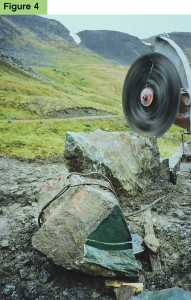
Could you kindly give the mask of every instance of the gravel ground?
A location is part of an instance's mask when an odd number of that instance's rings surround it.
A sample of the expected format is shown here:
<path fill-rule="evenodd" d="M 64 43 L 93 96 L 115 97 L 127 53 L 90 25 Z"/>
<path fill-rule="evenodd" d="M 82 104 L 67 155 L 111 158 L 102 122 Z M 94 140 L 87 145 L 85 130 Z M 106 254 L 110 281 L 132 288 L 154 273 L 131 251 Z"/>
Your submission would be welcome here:
<path fill-rule="evenodd" d="M 46 161 L 40 160 L 30 161 L 13 158 L 0 157 L 0 239 L 0 299 L 4 300 L 11 299 L 51 300 L 58 299 L 96 299 L 107 300 L 116 299 L 114 291 L 105 289 L 104 278 L 91 276 L 75 271 L 68 271 L 52 263 L 49 259 L 33 248 L 31 241 L 32 236 L 38 229 L 37 219 L 38 213 L 38 193 L 48 180 L 56 178 L 63 172 L 67 171 L 62 158 L 55 161 Z M 142 204 L 149 204 L 158 198 L 164 195 L 166 198 L 154 207 L 152 211 L 155 233 L 160 242 L 159 256 L 161 261 L 162 271 L 153 273 L 149 257 L 149 249 L 137 258 L 142 265 L 142 269 L 140 281 L 144 282 L 145 289 L 153 290 L 177 286 L 191 291 L 191 234 L 191 193 L 190 189 L 184 189 L 163 181 L 157 181 L 146 191 L 141 192 L 139 196 L 127 199 L 121 196 L 120 200 L 122 208 L 126 217 L 132 212 L 140 210 Z M 126 218 L 131 233 L 137 233 L 144 238 L 144 231 L 141 216 Z"/>

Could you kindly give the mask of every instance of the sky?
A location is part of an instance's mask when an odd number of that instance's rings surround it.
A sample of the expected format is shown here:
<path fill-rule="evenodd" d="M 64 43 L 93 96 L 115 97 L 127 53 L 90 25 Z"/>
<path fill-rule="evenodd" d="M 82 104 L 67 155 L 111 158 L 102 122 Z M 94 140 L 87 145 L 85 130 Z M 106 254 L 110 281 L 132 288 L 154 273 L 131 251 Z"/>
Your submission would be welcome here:
<path fill-rule="evenodd" d="M 66 15 L 48 15 L 44 17 L 56 19 L 61 22 L 72 34 L 84 30 L 111 30 L 124 32 L 138 37 L 139 39 L 145 38 L 162 33 L 175 32 L 173 31 L 186 32 L 191 32 L 191 15 L 86 15 Z"/>

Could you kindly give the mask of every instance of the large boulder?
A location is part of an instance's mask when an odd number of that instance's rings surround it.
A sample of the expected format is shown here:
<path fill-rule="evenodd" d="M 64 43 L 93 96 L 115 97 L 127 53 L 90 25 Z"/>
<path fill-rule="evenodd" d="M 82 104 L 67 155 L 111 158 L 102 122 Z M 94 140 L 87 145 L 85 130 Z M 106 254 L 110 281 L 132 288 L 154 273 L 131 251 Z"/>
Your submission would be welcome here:
<path fill-rule="evenodd" d="M 58 179 L 47 185 L 42 189 L 39 201 L 39 223 L 41 227 L 33 237 L 32 242 L 33 246 L 53 260 L 57 264 L 68 269 L 77 269 L 94 275 L 113 276 L 121 274 L 131 277 L 138 277 L 138 264 L 133 254 L 132 239 L 114 190 L 108 181 L 97 173 L 90 176 L 75 174 L 70 174 L 66 177 L 62 176 Z"/>
<path fill-rule="evenodd" d="M 118 195 L 124 194 L 129 195 L 135 194 L 146 188 L 154 180 L 160 176 L 160 163 L 158 146 L 155 138 L 150 138 L 142 137 L 124 132 L 107 132 L 99 130 L 91 133 L 66 132 L 65 158 L 68 160 L 68 167 L 70 171 L 77 171 L 85 173 L 94 171 L 99 172 L 107 176 L 112 182 L 116 190 Z"/>

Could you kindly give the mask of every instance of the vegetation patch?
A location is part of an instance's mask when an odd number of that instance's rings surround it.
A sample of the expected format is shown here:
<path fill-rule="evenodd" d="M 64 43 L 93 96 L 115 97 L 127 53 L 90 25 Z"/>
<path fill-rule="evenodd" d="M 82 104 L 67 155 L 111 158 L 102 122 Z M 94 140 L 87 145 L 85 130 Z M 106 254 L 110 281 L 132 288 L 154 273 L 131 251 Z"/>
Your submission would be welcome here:
<path fill-rule="evenodd" d="M 107 131 L 129 131 L 128 126 L 124 119 L 120 118 L 118 119 L 106 119 L 84 120 L 86 119 L 76 120 L 69 119 L 61 120 L 53 120 L 49 119 L 40 121 L 26 121 L 20 122 L 15 120 L 7 121 L 1 121 L 0 124 L 1 135 L 0 142 L 0 154 L 7 156 L 17 156 L 27 158 L 43 157 L 50 158 L 63 155 L 64 149 L 66 131 L 87 132 L 91 132 L 99 129 Z M 161 157 L 167 157 L 173 154 L 181 144 L 180 128 L 173 125 L 169 131 L 162 137 L 158 139 L 158 143 Z M 186 135 L 185 139 L 190 139 Z"/>
<path fill-rule="evenodd" d="M 127 130 L 127 126 L 125 122 L 117 119 L 113 119 L 99 120 L 101 119 L 87 121 L 81 120 L 52 120 L 48 120 L 38 121 L 32 121 L 20 122 L 16 121 L 6 122 L 0 122 L 1 137 L 0 144 L 0 154 L 7 156 L 16 156 L 28 158 L 34 158 L 39 156 L 44 157 L 53 157 L 63 155 L 65 139 L 66 131 L 76 131 L 87 132 L 94 131 L 101 128 L 108 131 L 115 131 L 113 130 L 122 131 Z"/>
<path fill-rule="evenodd" d="M 168 157 L 175 153 L 180 146 L 181 144 L 181 133 L 185 131 L 181 128 L 175 125 L 172 125 L 170 129 L 161 137 L 157 140 L 161 156 L 164 157 Z M 189 140 L 191 136 L 189 135 L 184 135 L 184 138 L 185 142 Z"/>

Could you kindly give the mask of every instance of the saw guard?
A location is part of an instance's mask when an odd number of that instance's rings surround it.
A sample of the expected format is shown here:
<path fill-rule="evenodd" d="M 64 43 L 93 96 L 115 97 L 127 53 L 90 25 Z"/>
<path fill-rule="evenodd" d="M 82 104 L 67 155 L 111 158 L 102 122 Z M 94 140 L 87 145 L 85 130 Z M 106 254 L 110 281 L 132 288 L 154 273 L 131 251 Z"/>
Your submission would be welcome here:
<path fill-rule="evenodd" d="M 191 76 L 191 69 L 188 61 L 185 55 L 180 47 L 173 41 L 167 37 L 166 37 L 162 35 L 157 37 L 156 36 L 155 47 L 155 51 L 160 53 L 164 55 L 172 62 L 176 69 L 179 75 L 180 81 L 180 88 L 185 91 L 182 94 L 181 100 L 180 107 L 177 117 L 174 123 L 182 128 L 187 129 L 188 132 L 191 132 Z"/>
<path fill-rule="evenodd" d="M 186 89 L 190 96 L 191 82 L 191 69 L 188 61 L 185 55 L 182 50 L 175 42 L 168 38 L 163 36 L 158 36 L 156 37 L 155 46 L 155 52 L 161 53 L 165 56 L 172 62 L 176 69 L 179 75 L 180 81 L 180 85 L 182 89 Z"/>

